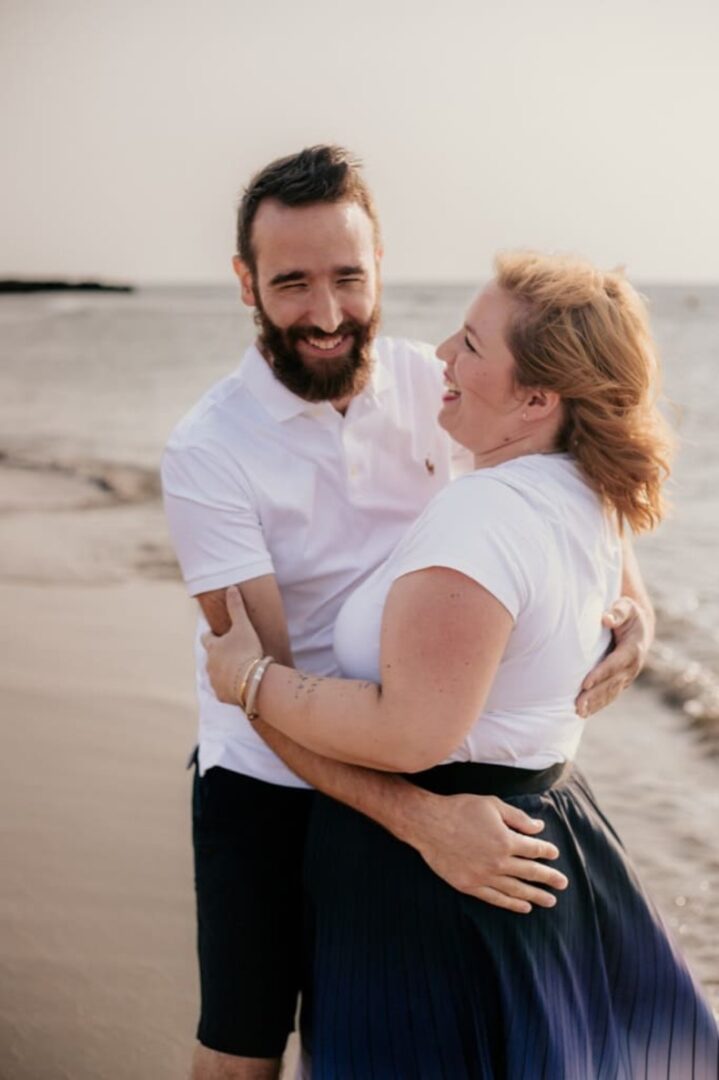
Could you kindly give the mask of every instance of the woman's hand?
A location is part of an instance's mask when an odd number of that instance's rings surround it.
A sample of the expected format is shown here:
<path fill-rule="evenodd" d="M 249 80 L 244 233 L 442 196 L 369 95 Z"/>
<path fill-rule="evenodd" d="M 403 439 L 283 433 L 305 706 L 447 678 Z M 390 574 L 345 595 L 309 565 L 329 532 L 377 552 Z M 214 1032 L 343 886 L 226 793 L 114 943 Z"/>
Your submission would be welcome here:
<path fill-rule="evenodd" d="M 260 641 L 249 619 L 239 590 L 235 585 L 227 589 L 226 598 L 231 627 L 221 638 L 208 631 L 202 637 L 202 642 L 207 652 L 207 670 L 210 681 L 217 698 L 224 703 L 238 704 L 237 695 L 243 675 L 252 661 L 263 656 Z"/>

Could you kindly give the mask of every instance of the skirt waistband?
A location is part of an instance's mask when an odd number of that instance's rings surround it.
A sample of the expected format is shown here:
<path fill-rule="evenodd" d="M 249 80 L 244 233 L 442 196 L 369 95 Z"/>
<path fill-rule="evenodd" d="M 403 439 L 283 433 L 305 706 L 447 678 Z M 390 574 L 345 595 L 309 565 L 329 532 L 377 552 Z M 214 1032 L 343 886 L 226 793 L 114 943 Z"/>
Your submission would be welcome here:
<path fill-rule="evenodd" d="M 466 793 L 480 795 L 493 795 L 501 797 L 530 794 L 539 794 L 556 786 L 570 772 L 571 764 L 566 762 L 556 764 L 545 769 L 537 770 L 494 764 L 474 762 L 453 762 L 412 774 L 405 774 L 405 778 L 418 786 L 437 794 L 446 795 Z"/>

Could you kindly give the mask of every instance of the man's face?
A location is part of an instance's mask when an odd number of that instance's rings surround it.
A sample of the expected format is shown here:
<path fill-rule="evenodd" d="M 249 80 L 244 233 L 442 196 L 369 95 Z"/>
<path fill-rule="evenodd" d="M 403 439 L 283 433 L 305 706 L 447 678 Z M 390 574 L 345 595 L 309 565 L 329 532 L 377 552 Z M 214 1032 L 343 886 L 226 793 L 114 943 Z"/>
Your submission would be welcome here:
<path fill-rule="evenodd" d="M 252 239 L 257 262 L 255 275 L 239 260 L 234 261 L 245 302 L 255 306 L 260 345 L 271 363 L 276 377 L 293 392 L 308 401 L 341 400 L 359 392 L 366 383 L 370 372 L 371 345 L 379 323 L 379 256 L 370 219 L 357 202 L 321 203 L 292 208 L 270 199 L 261 203 L 253 224 Z"/>

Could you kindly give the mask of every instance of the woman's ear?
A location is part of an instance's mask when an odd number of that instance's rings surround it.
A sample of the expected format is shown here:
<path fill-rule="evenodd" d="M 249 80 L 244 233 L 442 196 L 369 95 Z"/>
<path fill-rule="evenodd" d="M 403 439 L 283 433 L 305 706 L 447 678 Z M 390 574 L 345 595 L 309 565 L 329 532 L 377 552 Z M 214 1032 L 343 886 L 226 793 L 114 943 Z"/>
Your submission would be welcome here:
<path fill-rule="evenodd" d="M 535 387 L 530 393 L 523 410 L 523 418 L 537 420 L 551 416 L 561 404 L 561 396 L 555 391 Z"/>

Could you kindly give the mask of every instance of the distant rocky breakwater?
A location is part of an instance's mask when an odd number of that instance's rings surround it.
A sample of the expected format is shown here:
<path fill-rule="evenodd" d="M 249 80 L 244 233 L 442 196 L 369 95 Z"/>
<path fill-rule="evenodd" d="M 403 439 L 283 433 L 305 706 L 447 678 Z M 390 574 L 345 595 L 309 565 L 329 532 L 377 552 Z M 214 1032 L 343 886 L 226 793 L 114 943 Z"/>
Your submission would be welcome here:
<path fill-rule="evenodd" d="M 128 283 L 103 281 L 90 279 L 0 279 L 0 295 L 24 295 L 29 294 L 67 292 L 101 293 L 105 292 L 114 293 L 131 293 L 135 291 L 135 286 Z"/>

